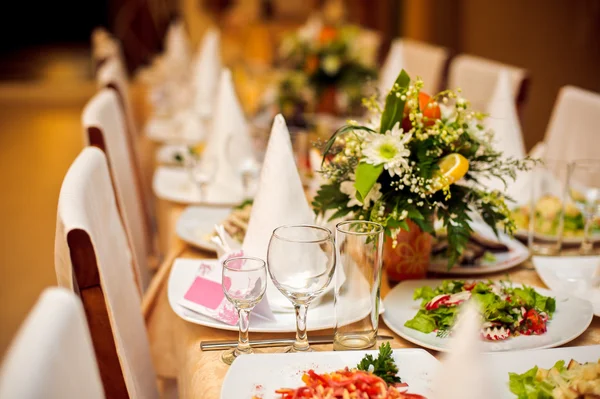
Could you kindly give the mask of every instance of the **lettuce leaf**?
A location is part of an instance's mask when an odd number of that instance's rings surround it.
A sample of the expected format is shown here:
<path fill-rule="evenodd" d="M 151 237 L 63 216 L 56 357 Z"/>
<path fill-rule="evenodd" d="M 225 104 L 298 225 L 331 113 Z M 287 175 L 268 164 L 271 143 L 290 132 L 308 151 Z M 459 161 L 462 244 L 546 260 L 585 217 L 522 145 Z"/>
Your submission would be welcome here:
<path fill-rule="evenodd" d="M 408 320 L 405 324 L 406 327 L 411 328 L 424 333 L 428 334 L 436 330 L 436 322 L 432 316 L 427 314 L 423 311 L 419 310 L 415 316 L 410 320 Z"/>

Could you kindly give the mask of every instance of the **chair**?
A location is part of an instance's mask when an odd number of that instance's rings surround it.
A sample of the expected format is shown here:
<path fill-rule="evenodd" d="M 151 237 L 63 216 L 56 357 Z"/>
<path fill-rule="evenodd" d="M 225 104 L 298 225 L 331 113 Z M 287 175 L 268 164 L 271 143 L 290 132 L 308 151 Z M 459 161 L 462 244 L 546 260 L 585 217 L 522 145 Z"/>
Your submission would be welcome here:
<path fill-rule="evenodd" d="M 449 66 L 448 83 L 447 87 L 453 89 L 460 88 L 463 94 L 471 103 L 473 109 L 482 111 L 486 109 L 489 101 L 493 94 L 500 74 L 503 70 L 509 73 L 512 85 L 512 91 L 519 114 L 522 115 L 524 105 L 527 99 L 528 94 L 529 82 L 527 71 L 524 69 L 501 63 L 487 59 L 465 54 L 454 56 Z"/>
<path fill-rule="evenodd" d="M 600 159 L 600 154 L 595 144 L 599 136 L 598 128 L 600 124 L 600 94 L 572 86 L 564 86 L 560 90 L 556 100 L 544 138 L 542 155 L 548 159 L 555 159 L 567 161 L 572 161 L 578 159 Z"/>
<path fill-rule="evenodd" d="M 424 91 L 433 95 L 442 89 L 444 82 L 444 78 L 448 64 L 450 53 L 448 49 L 409 39 L 400 38 L 393 41 L 385 61 L 381 69 L 380 86 L 380 92 L 385 93 L 390 89 L 399 73 L 404 68 L 413 79 L 418 76 L 424 80 Z"/>
<path fill-rule="evenodd" d="M 127 149 L 127 135 L 125 131 L 124 119 L 117 94 L 114 90 L 104 88 L 98 92 L 85 107 L 82 118 L 85 138 L 87 145 L 98 147 L 106 153 L 109 165 L 118 205 L 132 250 L 137 279 L 143 293 L 150 279 L 148 263 L 148 258 L 150 245 L 149 228 L 144 217 L 141 205 L 142 201 L 136 182 L 132 159 Z"/>
<path fill-rule="evenodd" d="M 74 294 L 63 288 L 47 288 L 42 294 L 24 322 L 6 355 L 0 374 L 0 398 L 37 399 L 76 399 L 84 397 L 88 399 L 104 399 L 104 394 L 90 336 L 81 302 Z"/>
<path fill-rule="evenodd" d="M 89 147 L 83 149 L 66 174 L 59 196 L 55 248 L 55 267 L 59 285 L 73 290 L 81 297 L 88 322 L 106 396 L 110 398 L 158 398 L 155 372 L 151 361 L 149 344 L 140 307 L 140 298 L 136 289 L 132 263 L 125 231 L 119 217 L 107 161 L 104 153 L 97 148 Z"/>

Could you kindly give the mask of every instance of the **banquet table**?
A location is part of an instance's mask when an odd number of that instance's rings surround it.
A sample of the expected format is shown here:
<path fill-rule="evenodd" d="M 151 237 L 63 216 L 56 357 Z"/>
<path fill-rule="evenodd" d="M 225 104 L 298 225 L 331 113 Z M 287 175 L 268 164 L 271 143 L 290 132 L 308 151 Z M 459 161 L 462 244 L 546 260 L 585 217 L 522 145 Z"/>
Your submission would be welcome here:
<path fill-rule="evenodd" d="M 220 330 L 190 323 L 178 317 L 170 307 L 167 296 L 169 272 L 174 261 L 178 257 L 199 259 L 214 257 L 214 254 L 192 248 L 177 237 L 175 226 L 178 218 L 186 206 L 155 198 L 156 219 L 160 245 L 164 257 L 143 300 L 143 310 L 147 325 L 153 360 L 157 373 L 161 378 L 177 380 L 179 395 L 181 399 L 194 398 L 216 399 L 220 397 L 221 385 L 229 367 L 220 360 L 221 351 L 200 351 L 200 342 L 204 340 L 226 339 L 233 340 L 237 339 L 237 332 Z M 509 278 L 514 282 L 541 287 L 545 287 L 529 260 L 523 264 L 508 271 L 484 276 L 493 279 Z M 574 346 L 600 344 L 600 318 L 594 317 L 590 326 L 582 335 L 567 345 Z M 393 348 L 413 348 L 417 346 L 401 338 L 388 329 L 384 322 L 380 320 L 379 333 L 395 337 L 390 343 Z M 293 337 L 294 333 L 282 334 L 250 333 L 250 339 L 256 339 L 278 337 Z M 393 286 L 384 278 L 382 284 L 382 297 L 387 294 Z M 155 150 L 157 146 L 148 144 L 146 137 L 140 136 L 142 148 Z M 332 345 L 313 346 L 317 350 L 332 350 Z M 261 351 L 281 352 L 283 348 L 274 348 Z M 327 334 L 333 331 L 317 331 L 308 334 Z M 136 111 L 142 115 L 146 113 L 143 106 Z M 143 102 L 138 91 L 137 100 Z M 311 322 L 309 310 L 308 321 L 309 327 Z M 438 358 L 439 353 L 431 351 Z M 154 159 L 154 154 L 149 158 Z"/>

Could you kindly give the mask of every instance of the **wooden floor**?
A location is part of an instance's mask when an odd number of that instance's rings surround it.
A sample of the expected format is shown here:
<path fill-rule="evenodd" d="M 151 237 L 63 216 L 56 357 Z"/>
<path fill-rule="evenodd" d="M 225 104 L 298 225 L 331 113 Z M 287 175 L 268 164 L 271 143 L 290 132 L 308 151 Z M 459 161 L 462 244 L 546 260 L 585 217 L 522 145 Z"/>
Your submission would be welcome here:
<path fill-rule="evenodd" d="M 94 92 L 94 84 L 89 78 L 87 58 L 83 58 L 80 51 L 70 52 L 63 49 L 53 52 L 49 49 L 33 74 L 23 76 L 15 66 L 7 75 L 9 61 L 2 60 L 3 67 L 0 71 L 0 288 L 0 358 L 4 353 L 12 337 L 44 287 L 56 284 L 53 255 L 57 200 L 62 180 L 70 164 L 82 148 L 80 116 L 84 104 Z M 14 60 L 13 65 L 23 65 L 25 60 Z"/>

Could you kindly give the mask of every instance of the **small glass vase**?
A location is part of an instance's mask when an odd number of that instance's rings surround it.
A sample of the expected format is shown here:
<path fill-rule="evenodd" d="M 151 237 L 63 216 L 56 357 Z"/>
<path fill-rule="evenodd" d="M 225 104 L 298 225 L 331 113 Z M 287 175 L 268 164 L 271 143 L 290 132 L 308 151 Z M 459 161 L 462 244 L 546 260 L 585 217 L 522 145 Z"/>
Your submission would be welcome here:
<path fill-rule="evenodd" d="M 425 278 L 430 262 L 432 243 L 432 236 L 428 233 L 423 232 L 413 221 L 407 220 L 409 227 L 409 231 L 401 230 L 396 237 L 396 241 L 395 246 L 392 238 L 386 237 L 383 253 L 383 263 L 389 280 L 397 282 L 410 279 L 421 279 Z"/>

